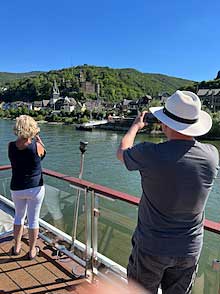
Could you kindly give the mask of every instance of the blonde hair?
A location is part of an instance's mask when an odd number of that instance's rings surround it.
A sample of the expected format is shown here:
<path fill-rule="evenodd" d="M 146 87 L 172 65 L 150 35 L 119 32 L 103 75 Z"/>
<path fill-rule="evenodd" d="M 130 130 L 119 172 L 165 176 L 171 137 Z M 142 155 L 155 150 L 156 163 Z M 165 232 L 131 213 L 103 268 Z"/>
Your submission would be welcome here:
<path fill-rule="evenodd" d="M 19 137 L 26 138 L 24 139 L 33 138 L 40 132 L 40 127 L 39 129 L 37 122 L 30 116 L 26 115 L 20 115 L 20 116 L 16 118 L 16 123 L 14 127 L 14 133 Z"/>

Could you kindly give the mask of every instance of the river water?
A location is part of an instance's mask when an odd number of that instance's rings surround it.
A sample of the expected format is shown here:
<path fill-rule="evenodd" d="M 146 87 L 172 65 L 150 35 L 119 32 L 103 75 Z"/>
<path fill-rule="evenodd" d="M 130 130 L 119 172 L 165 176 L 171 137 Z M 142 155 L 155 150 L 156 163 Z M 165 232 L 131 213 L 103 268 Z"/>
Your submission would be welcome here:
<path fill-rule="evenodd" d="M 141 193 L 140 177 L 138 172 L 128 172 L 124 166 L 116 159 L 116 150 L 124 133 L 106 130 L 93 130 L 92 132 L 75 130 L 74 126 L 64 125 L 41 124 L 41 137 L 45 144 L 47 151 L 47 155 L 43 162 L 43 167 L 73 176 L 78 177 L 80 166 L 80 155 L 79 144 L 80 140 L 88 142 L 88 147 L 85 156 L 83 178 L 89 181 L 99 184 L 121 191 L 140 197 Z M 12 129 L 15 121 L 7 120 L 0 120 L 0 132 L 1 142 L 0 155 L 1 165 L 8 164 L 7 149 L 8 142 L 16 139 Z M 207 204 L 206 211 L 206 216 L 213 220 L 219 221 L 220 217 L 220 199 L 219 180 L 217 179 Z M 136 137 L 136 142 L 150 140 L 156 142 L 160 142 L 164 139 L 157 137 L 152 138 L 142 133 Z M 220 140 L 211 142 L 220 150 Z"/>

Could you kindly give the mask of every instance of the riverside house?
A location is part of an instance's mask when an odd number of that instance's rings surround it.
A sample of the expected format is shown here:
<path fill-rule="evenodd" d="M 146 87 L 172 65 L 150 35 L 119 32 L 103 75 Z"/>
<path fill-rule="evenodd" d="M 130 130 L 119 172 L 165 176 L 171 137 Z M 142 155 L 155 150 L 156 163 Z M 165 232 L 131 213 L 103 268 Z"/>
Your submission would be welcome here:
<path fill-rule="evenodd" d="M 208 107 L 208 108 L 214 112 L 219 111 L 220 109 L 220 89 L 199 89 L 197 93 L 200 99 L 203 104 L 204 105 Z"/>

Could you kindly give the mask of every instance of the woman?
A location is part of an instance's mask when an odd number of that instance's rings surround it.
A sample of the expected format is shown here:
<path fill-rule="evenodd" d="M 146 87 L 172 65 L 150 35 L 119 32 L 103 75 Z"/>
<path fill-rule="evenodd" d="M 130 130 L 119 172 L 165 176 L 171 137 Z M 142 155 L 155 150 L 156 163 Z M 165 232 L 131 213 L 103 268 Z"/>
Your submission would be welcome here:
<path fill-rule="evenodd" d="M 43 185 L 43 181 L 41 165 L 41 161 L 44 157 L 46 152 L 43 144 L 38 134 L 40 130 L 35 120 L 31 117 L 27 115 L 20 115 L 16 120 L 16 124 L 14 128 L 14 132 L 17 136 L 17 140 L 9 143 L 8 151 L 8 155 L 12 165 L 11 194 L 15 207 L 14 234 L 15 244 L 12 249 L 12 255 L 19 255 L 21 251 L 21 240 L 23 232 L 24 222 L 27 214 L 29 229 L 28 231 L 29 235 L 29 260 L 34 259 L 37 255 L 39 251 L 39 247 L 36 246 L 36 243 L 39 231 L 39 216 L 41 207 L 45 193 L 45 188 Z"/>

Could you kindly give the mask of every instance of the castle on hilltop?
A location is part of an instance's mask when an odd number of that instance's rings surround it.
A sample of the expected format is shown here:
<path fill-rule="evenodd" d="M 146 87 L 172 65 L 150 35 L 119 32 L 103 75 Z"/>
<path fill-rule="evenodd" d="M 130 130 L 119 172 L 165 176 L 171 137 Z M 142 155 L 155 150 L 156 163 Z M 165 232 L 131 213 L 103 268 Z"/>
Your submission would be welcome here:
<path fill-rule="evenodd" d="M 87 94 L 96 94 L 98 98 L 100 95 L 100 85 L 97 80 L 96 83 L 90 82 L 92 81 L 87 81 L 84 75 L 83 70 L 80 70 L 79 77 L 80 88 L 82 91 L 83 92 Z"/>

